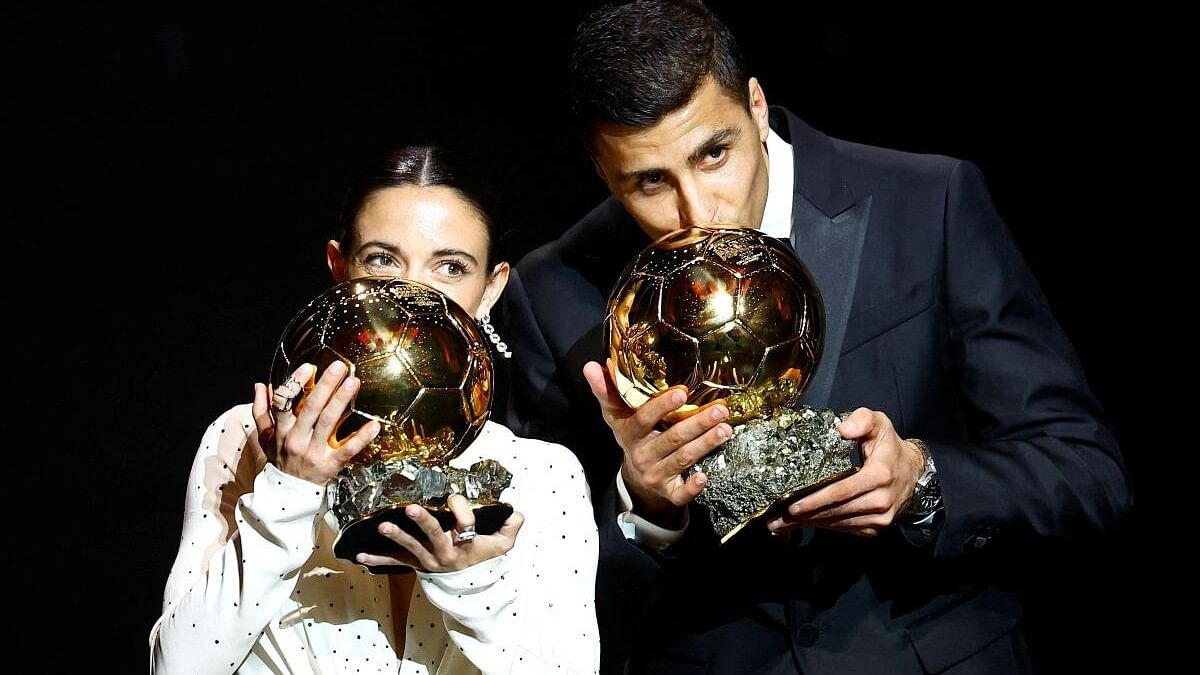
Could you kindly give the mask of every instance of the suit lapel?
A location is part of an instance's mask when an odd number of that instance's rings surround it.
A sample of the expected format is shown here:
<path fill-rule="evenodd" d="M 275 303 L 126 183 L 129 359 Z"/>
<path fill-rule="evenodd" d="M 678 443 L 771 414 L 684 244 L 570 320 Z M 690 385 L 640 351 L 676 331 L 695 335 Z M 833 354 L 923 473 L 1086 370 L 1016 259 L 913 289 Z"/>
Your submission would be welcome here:
<path fill-rule="evenodd" d="M 824 307 L 825 329 L 822 356 L 813 379 L 801 400 L 804 404 L 814 407 L 827 407 L 832 389 L 857 282 L 863 244 L 869 220 L 871 196 L 855 196 L 842 172 L 838 152 L 830 138 L 781 108 L 771 108 L 771 126 L 791 144 L 793 152 L 794 182 L 791 240 L 793 249 L 812 275 L 821 295 Z"/>
<path fill-rule="evenodd" d="M 857 282 L 862 248 L 869 219 L 871 198 L 867 197 L 834 218 L 827 217 L 805 200 L 797 198 L 793 206 L 792 247 L 814 278 L 824 306 L 825 324 L 824 344 L 818 368 L 801 402 L 812 407 L 826 407 L 829 400 Z"/>

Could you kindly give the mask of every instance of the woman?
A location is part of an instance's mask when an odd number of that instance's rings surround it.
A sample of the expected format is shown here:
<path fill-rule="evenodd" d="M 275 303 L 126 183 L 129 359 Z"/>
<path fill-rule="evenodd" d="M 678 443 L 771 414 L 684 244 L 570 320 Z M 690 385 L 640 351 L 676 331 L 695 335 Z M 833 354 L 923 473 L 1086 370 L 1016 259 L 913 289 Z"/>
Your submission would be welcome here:
<path fill-rule="evenodd" d="M 420 542 L 392 524 L 380 525 L 380 532 L 398 546 L 394 555 L 359 556 L 364 565 L 410 564 L 418 573 L 376 576 L 331 554 L 335 533 L 321 518 L 325 484 L 380 431 L 373 421 L 335 449 L 327 442 L 360 383 L 336 363 L 321 374 L 309 392 L 256 384 L 254 402 L 228 410 L 207 429 L 190 474 L 181 547 L 166 586 L 163 613 L 151 632 L 151 670 L 160 672 L 327 673 L 423 673 L 596 672 L 599 648 L 593 601 L 597 538 L 582 470 L 572 453 L 560 446 L 518 437 L 491 421 L 453 465 L 466 467 L 483 458 L 497 459 L 513 473 L 512 486 L 501 496 L 517 510 L 496 534 L 474 536 L 472 512 L 461 497 L 452 497 L 456 534 L 444 532 L 428 512 L 413 504 L 404 511 L 429 537 Z M 491 224 L 475 196 L 436 149 L 415 147 L 393 152 L 352 187 L 342 215 L 343 235 L 327 244 L 327 261 L 336 282 L 367 275 L 397 275 L 438 288 L 483 322 L 508 280 L 508 264 L 491 262 Z M 293 382 L 310 382 L 314 367 L 305 363 L 293 375 Z"/>

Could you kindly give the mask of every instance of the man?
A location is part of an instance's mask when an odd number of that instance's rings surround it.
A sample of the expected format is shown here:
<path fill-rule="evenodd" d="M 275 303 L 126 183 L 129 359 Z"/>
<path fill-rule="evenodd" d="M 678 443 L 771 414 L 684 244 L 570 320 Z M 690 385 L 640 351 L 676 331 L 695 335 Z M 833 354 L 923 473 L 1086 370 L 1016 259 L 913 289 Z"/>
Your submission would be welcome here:
<path fill-rule="evenodd" d="M 730 32 L 698 2 L 659 2 L 600 9 L 580 24 L 571 65 L 573 109 L 597 170 L 612 195 L 557 240 L 529 254 L 516 268 L 505 302 L 515 360 L 508 424 L 520 433 L 558 440 L 579 453 L 593 486 L 602 540 L 597 596 L 605 670 L 653 673 L 822 673 L 1019 672 L 1030 667 L 1019 627 L 1021 609 L 1012 586 L 1051 542 L 1109 530 L 1129 511 L 1130 496 L 1119 450 L 1065 337 L 991 203 L 978 169 L 952 158 L 909 154 L 828 138 L 782 108 L 769 108 L 759 81 L 746 75 Z M 712 221 L 735 222 L 790 241 L 821 290 L 826 313 L 825 352 L 803 403 L 855 412 L 838 431 L 860 441 L 865 461 L 859 473 L 794 502 L 784 516 L 748 529 L 721 547 L 702 519 L 689 517 L 687 507 L 704 486 L 703 474 L 683 480 L 679 473 L 729 437 L 728 411 L 719 405 L 659 432 L 660 418 L 684 402 L 674 389 L 633 411 L 623 404 L 603 367 L 602 323 L 607 295 L 625 263 L 654 238 L 678 228 Z"/>

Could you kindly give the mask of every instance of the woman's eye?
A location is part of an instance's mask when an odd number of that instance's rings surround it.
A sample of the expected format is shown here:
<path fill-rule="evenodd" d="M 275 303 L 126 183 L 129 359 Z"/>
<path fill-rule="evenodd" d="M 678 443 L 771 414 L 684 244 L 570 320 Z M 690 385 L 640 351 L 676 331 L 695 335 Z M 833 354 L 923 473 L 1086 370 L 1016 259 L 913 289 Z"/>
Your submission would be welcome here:
<path fill-rule="evenodd" d="M 372 253 L 364 258 L 363 262 L 363 266 L 375 273 L 386 273 L 396 271 L 401 267 L 396 260 L 390 255 L 383 253 Z"/>
<path fill-rule="evenodd" d="M 443 274 L 454 277 L 463 276 L 469 271 L 465 265 L 456 261 L 445 261 L 439 265 L 439 271 Z"/>

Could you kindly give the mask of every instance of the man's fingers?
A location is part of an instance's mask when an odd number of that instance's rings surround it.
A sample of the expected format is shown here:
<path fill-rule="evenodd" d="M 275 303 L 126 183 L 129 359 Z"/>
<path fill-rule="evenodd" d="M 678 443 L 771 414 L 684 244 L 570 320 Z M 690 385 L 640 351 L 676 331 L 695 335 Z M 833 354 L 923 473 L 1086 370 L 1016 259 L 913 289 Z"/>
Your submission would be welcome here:
<path fill-rule="evenodd" d="M 848 503 L 878 488 L 873 472 L 866 470 L 862 470 L 854 474 L 835 482 L 794 502 L 786 509 L 791 516 L 810 516 L 828 509 Z"/>
<path fill-rule="evenodd" d="M 606 369 L 595 361 L 590 361 L 584 366 L 583 374 L 593 394 L 599 403 L 603 413 L 607 414 L 620 414 L 628 410 L 628 407 L 620 397 L 617 391 L 616 387 Z"/>
<path fill-rule="evenodd" d="M 707 476 L 702 473 L 690 475 L 685 482 L 681 477 L 677 476 L 669 485 L 668 499 L 676 506 L 683 507 L 695 499 L 707 484 Z"/>
<path fill-rule="evenodd" d="M 675 424 L 647 444 L 646 450 L 655 460 L 673 463 L 672 469 L 676 472 L 686 469 L 729 438 L 732 432 L 731 427 L 723 422 L 730 416 L 724 405 L 718 405 Z"/>
<path fill-rule="evenodd" d="M 661 392 L 639 407 L 627 421 L 622 432 L 631 444 L 635 443 L 649 435 L 655 430 L 664 417 L 686 403 L 687 395 L 687 389 L 682 386 L 675 386 Z M 685 442 L 690 439 L 682 439 L 678 444 Z M 672 425 L 672 429 L 678 425 Z"/>

